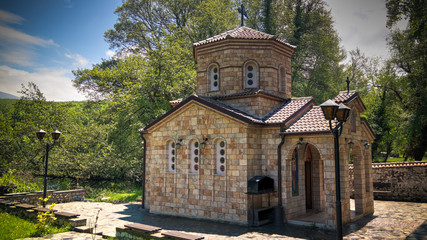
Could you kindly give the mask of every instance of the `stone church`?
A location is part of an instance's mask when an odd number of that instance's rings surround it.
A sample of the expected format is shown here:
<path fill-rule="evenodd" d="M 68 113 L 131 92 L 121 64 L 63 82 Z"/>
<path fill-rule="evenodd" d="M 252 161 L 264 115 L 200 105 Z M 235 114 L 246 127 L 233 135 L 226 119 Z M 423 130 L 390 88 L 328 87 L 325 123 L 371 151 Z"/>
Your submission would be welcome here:
<path fill-rule="evenodd" d="M 153 213 L 165 214 L 229 222 L 247 225 L 260 225 L 272 220 L 273 209 L 280 204 L 284 222 L 307 224 L 328 228 L 336 228 L 335 199 L 334 139 L 321 109 L 311 97 L 292 97 L 292 82 L 291 57 L 295 47 L 271 35 L 242 26 L 193 44 L 194 56 L 197 63 L 197 94 L 171 102 L 173 108 L 139 131 L 144 139 L 145 151 L 145 176 L 143 206 Z M 372 214 L 374 210 L 370 143 L 375 138 L 365 119 L 360 116 L 366 108 L 356 91 L 342 91 L 332 101 L 342 103 L 351 108 L 350 117 L 344 125 L 340 141 L 340 177 L 343 223 L 345 224 L 361 216 Z M 353 162 L 354 179 L 349 179 L 349 164 L 350 158 Z M 354 192 L 350 192 L 350 184 L 354 185 Z"/>

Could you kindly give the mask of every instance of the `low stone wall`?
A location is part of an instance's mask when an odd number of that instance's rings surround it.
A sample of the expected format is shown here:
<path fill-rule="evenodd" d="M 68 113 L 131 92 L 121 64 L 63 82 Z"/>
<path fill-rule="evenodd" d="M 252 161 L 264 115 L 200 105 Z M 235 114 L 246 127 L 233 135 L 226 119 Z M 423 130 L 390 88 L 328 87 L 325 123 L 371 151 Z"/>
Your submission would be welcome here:
<path fill-rule="evenodd" d="M 408 201 L 419 202 L 427 202 L 427 162 L 404 162 L 400 163 L 373 163 L 372 165 L 374 196 L 375 199 L 380 200 Z M 350 181 L 350 187 L 353 191 L 353 182 L 354 178 L 352 165 L 351 164 L 349 169 Z"/>
<path fill-rule="evenodd" d="M 51 196 L 47 204 L 56 203 L 62 203 L 76 201 L 84 201 L 84 193 L 85 193 L 84 189 L 74 189 L 76 190 L 56 191 L 47 191 L 47 196 Z M 1 198 L 8 201 L 13 202 L 25 203 L 29 204 L 36 205 L 41 202 L 38 198 L 43 198 L 43 192 L 41 191 L 39 192 L 29 193 L 23 192 L 25 193 L 16 193 L 6 194 L 0 197 Z"/>

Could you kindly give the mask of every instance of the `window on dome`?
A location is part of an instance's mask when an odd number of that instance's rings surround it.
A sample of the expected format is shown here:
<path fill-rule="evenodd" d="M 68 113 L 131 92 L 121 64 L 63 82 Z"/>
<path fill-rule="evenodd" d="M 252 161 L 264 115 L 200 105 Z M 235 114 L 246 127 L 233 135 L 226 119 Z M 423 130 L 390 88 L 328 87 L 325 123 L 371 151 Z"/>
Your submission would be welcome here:
<path fill-rule="evenodd" d="M 208 87 L 209 91 L 219 91 L 219 65 L 214 63 L 208 67 L 208 72 L 207 77 Z"/>
<path fill-rule="evenodd" d="M 244 66 L 244 88 L 258 88 L 259 86 L 259 72 L 258 65 L 253 61 L 248 61 Z"/>

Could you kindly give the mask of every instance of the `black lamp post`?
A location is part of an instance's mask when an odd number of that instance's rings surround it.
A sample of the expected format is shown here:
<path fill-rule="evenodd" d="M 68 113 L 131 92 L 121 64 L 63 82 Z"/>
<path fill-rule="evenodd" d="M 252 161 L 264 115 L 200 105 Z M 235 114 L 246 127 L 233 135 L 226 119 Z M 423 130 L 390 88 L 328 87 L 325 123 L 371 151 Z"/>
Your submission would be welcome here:
<path fill-rule="evenodd" d="M 52 149 L 56 142 L 59 138 L 61 134 L 62 133 L 57 130 L 56 130 L 51 133 L 51 135 L 53 140 L 54 140 L 52 144 L 46 143 L 45 168 L 44 175 L 44 182 L 43 201 L 43 207 L 45 207 L 46 203 L 44 200 L 47 196 L 47 183 L 48 163 L 48 158 L 49 150 Z M 46 133 L 44 130 L 40 129 L 40 130 L 36 132 L 36 136 L 41 142 L 46 134 Z"/>
<path fill-rule="evenodd" d="M 347 120 L 349 116 L 350 108 L 341 103 L 339 105 L 332 100 L 328 100 L 320 105 L 323 112 L 325 119 L 329 121 L 329 126 L 332 133 L 334 137 L 335 164 L 335 171 L 336 193 L 336 210 L 337 232 L 337 239 L 343 239 L 342 228 L 342 215 L 341 204 L 340 181 L 340 176 L 339 153 L 339 137 L 342 133 L 343 125 Z M 332 129 L 332 122 L 335 118 L 339 123 Z"/>

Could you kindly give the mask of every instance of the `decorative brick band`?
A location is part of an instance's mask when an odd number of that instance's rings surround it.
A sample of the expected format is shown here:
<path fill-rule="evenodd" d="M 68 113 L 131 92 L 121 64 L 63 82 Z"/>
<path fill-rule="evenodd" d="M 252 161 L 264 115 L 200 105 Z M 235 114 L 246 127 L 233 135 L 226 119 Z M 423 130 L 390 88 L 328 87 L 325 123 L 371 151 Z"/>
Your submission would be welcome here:
<path fill-rule="evenodd" d="M 406 167 L 423 166 L 427 166 L 427 162 L 419 161 L 415 162 L 407 162 L 389 163 L 373 163 L 372 166 L 374 168 L 394 167 Z"/>

